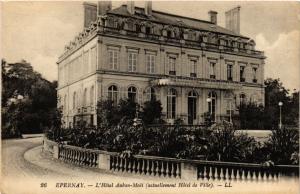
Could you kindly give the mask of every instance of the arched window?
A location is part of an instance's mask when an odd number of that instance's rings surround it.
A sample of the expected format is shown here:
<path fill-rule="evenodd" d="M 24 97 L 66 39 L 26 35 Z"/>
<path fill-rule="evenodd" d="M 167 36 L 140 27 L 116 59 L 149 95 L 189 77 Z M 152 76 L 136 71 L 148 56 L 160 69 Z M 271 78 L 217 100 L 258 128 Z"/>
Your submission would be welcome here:
<path fill-rule="evenodd" d="M 84 107 L 87 106 L 87 88 L 84 89 L 83 101 L 83 105 Z"/>
<path fill-rule="evenodd" d="M 114 102 L 115 103 L 117 103 L 118 93 L 118 91 L 117 86 L 113 85 L 109 87 L 108 90 L 108 99 Z"/>
<path fill-rule="evenodd" d="M 150 87 L 146 89 L 145 94 L 146 92 L 146 97 L 147 101 L 155 100 L 156 98 L 156 96 L 154 88 Z"/>
<path fill-rule="evenodd" d="M 168 91 L 167 98 L 167 118 L 170 119 L 175 119 L 176 113 L 176 93 L 177 93 L 175 89 L 171 89 Z"/>
<path fill-rule="evenodd" d="M 208 112 L 210 113 L 212 121 L 216 121 L 216 106 L 217 96 L 215 92 L 210 92 L 208 96 L 207 103 L 208 101 Z"/>
<path fill-rule="evenodd" d="M 94 90 L 94 86 L 92 86 L 90 90 L 90 105 L 93 106 L 94 104 L 94 93 L 95 95 Z"/>
<path fill-rule="evenodd" d="M 77 96 L 76 98 L 76 92 L 74 92 L 73 95 L 73 109 L 75 109 L 77 104 L 76 102 L 77 98 L 76 100 Z"/>
<path fill-rule="evenodd" d="M 137 91 L 135 87 L 129 87 L 128 90 L 128 99 L 133 102 L 136 102 Z"/>
<path fill-rule="evenodd" d="M 197 105 L 197 96 L 196 92 L 192 91 L 188 93 L 188 124 L 193 124 L 193 122 L 196 118 L 197 113 L 196 109 Z"/>
<path fill-rule="evenodd" d="M 240 106 L 241 106 L 246 103 L 246 95 L 244 94 L 240 94 Z"/>

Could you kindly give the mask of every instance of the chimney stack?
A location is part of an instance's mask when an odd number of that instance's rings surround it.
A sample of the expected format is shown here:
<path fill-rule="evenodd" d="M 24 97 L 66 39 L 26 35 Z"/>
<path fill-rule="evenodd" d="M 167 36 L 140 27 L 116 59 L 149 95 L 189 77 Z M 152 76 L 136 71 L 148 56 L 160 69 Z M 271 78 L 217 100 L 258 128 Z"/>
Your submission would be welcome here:
<path fill-rule="evenodd" d="M 109 11 L 112 9 L 112 2 L 110 1 L 98 1 L 97 12 L 98 16 L 100 15 L 104 15 Z"/>
<path fill-rule="evenodd" d="M 145 14 L 149 16 L 153 15 L 152 14 L 152 1 L 145 1 Z"/>
<path fill-rule="evenodd" d="M 134 1 L 127 1 L 127 9 L 129 13 L 133 15 L 135 12 L 135 10 Z"/>
<path fill-rule="evenodd" d="M 225 11 L 226 28 L 236 33 L 236 34 L 240 34 L 240 6 L 237 7 L 232 9 L 226 12 Z"/>
<path fill-rule="evenodd" d="M 84 28 L 88 28 L 91 23 L 91 22 L 96 21 L 97 17 L 97 5 L 95 4 L 85 2 L 83 3 L 84 11 Z"/>
<path fill-rule="evenodd" d="M 217 23 L 217 14 L 219 14 L 215 11 L 212 11 L 212 10 L 208 12 L 210 19 L 211 22 L 216 25 Z"/>

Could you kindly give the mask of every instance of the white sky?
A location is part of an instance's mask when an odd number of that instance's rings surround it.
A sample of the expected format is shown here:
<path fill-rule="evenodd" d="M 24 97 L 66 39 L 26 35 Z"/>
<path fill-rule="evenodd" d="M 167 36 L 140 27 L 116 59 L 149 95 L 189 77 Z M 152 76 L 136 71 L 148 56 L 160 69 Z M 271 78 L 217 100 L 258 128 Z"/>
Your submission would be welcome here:
<path fill-rule="evenodd" d="M 162 2 L 154 1 L 152 9 L 200 19 L 208 20 L 208 10 L 214 10 L 218 12 L 218 24 L 225 27 L 225 11 L 239 5 L 241 6 L 241 34 L 254 39 L 257 45 L 256 49 L 265 51 L 267 58 L 265 68 L 265 77 L 280 78 L 286 88 L 300 90 L 300 84 L 300 2 L 251 2 L 247 1 L 241 2 L 234 1 L 212 2 L 196 1 L 198 2 L 166 1 Z M 75 37 L 83 28 L 83 12 L 82 2 L 39 2 L 3 2 L 1 11 L 2 21 L 1 41 L 3 58 L 10 62 L 15 62 L 24 59 L 32 64 L 35 70 L 40 72 L 43 76 L 51 81 L 57 79 L 57 69 L 56 62 L 58 58 L 62 53 L 65 45 Z M 122 1 L 113 1 L 113 8 L 117 7 L 123 3 Z M 144 7 L 144 1 L 135 2 L 136 6 Z"/>

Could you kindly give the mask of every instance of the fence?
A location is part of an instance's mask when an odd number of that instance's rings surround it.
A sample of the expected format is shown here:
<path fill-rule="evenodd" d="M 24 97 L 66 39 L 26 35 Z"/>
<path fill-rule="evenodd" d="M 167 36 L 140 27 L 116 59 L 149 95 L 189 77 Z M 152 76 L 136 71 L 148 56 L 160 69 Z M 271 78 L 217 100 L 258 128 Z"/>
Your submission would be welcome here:
<path fill-rule="evenodd" d="M 299 167 L 291 165 L 283 165 L 267 166 L 259 164 L 245 163 L 219 162 L 213 161 L 191 160 L 141 155 L 128 156 L 126 157 L 117 153 L 98 150 L 86 149 L 74 146 L 58 144 L 45 138 L 43 149 L 52 153 L 54 158 L 77 165 L 93 168 L 97 168 L 108 171 L 123 172 L 148 176 L 162 177 L 193 180 L 206 180 L 213 181 L 217 180 L 232 181 L 277 181 L 283 178 L 299 178 Z"/>

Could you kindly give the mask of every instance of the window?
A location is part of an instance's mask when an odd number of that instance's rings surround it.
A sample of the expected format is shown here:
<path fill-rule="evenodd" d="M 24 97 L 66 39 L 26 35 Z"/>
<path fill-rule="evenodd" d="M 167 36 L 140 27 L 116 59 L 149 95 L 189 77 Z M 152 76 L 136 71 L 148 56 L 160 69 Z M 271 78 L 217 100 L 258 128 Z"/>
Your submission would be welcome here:
<path fill-rule="evenodd" d="M 175 89 L 171 89 L 168 91 L 167 100 L 167 118 L 170 119 L 175 119 L 176 113 L 176 91 Z"/>
<path fill-rule="evenodd" d="M 211 120 L 215 122 L 216 120 L 216 104 L 217 96 L 215 92 L 210 92 L 208 96 L 207 103 L 208 101 L 208 112 L 210 113 L 211 119 Z"/>
<path fill-rule="evenodd" d="M 197 77 L 197 73 L 196 75 L 197 69 L 197 61 L 195 60 L 190 60 L 190 64 L 191 70 L 190 77 Z"/>
<path fill-rule="evenodd" d="M 146 91 L 146 95 L 147 101 L 155 100 L 156 98 L 156 96 L 154 88 L 150 87 L 147 89 L 146 89 L 145 93 Z"/>
<path fill-rule="evenodd" d="M 246 95 L 244 94 L 240 94 L 240 106 L 241 106 L 246 103 Z"/>
<path fill-rule="evenodd" d="M 233 65 L 229 64 L 227 66 L 227 80 L 232 81 L 233 79 L 232 74 L 233 76 L 233 71 L 232 73 L 233 69 Z"/>
<path fill-rule="evenodd" d="M 137 91 L 135 87 L 129 87 L 128 90 L 128 99 L 133 102 L 136 102 Z"/>
<path fill-rule="evenodd" d="M 83 105 L 84 107 L 87 106 L 87 88 L 84 89 L 83 101 Z"/>
<path fill-rule="evenodd" d="M 193 91 L 192 91 L 188 93 L 188 124 L 193 124 L 193 120 L 197 119 L 196 118 L 197 111 L 196 110 L 197 104 L 196 106 L 197 100 L 197 94 Z"/>
<path fill-rule="evenodd" d="M 216 63 L 214 62 L 210 62 L 210 78 L 215 79 L 216 78 L 215 71 L 215 67 Z"/>
<path fill-rule="evenodd" d="M 169 57 L 169 74 L 172 75 L 176 75 L 176 58 L 172 57 Z"/>
<path fill-rule="evenodd" d="M 129 52 L 128 55 L 128 71 L 131 72 L 136 72 L 137 60 L 137 53 L 133 52 Z"/>
<path fill-rule="evenodd" d="M 65 95 L 64 98 L 64 103 L 63 108 L 65 113 L 67 110 L 67 95 Z"/>
<path fill-rule="evenodd" d="M 114 104 L 116 104 L 118 99 L 118 91 L 117 86 L 113 85 L 109 87 L 108 90 L 108 100 L 110 100 L 114 102 Z"/>
<path fill-rule="evenodd" d="M 146 34 L 151 34 L 151 29 L 148 25 L 145 30 Z"/>
<path fill-rule="evenodd" d="M 253 75 L 253 82 L 256 83 L 257 83 L 257 76 L 256 78 L 257 74 L 256 76 L 257 72 L 257 67 L 253 67 L 252 69 Z"/>
<path fill-rule="evenodd" d="M 146 63 L 147 69 L 147 73 L 155 73 L 155 55 L 151 54 L 147 54 L 146 57 Z"/>
<path fill-rule="evenodd" d="M 97 57 L 96 46 L 92 48 L 91 51 L 91 67 L 90 71 L 92 72 L 96 70 L 97 63 L 96 65 L 97 61 Z"/>
<path fill-rule="evenodd" d="M 86 68 L 83 69 L 84 73 L 84 74 L 90 71 L 89 69 L 90 65 L 89 60 L 89 51 L 86 51 L 86 53 L 85 51 L 83 55 L 84 65 Z"/>
<path fill-rule="evenodd" d="M 77 96 L 76 98 L 76 92 L 74 92 L 73 95 L 73 109 L 75 109 L 77 104 L 76 102 L 77 98 L 76 100 Z"/>
<path fill-rule="evenodd" d="M 109 63 L 109 68 L 113 70 L 117 70 L 118 68 L 118 56 L 119 54 L 117 50 L 110 50 L 108 51 Z"/>
<path fill-rule="evenodd" d="M 168 30 L 167 33 L 167 38 L 171 38 L 172 36 L 172 31 Z"/>
<path fill-rule="evenodd" d="M 245 74 L 244 76 L 245 72 L 245 66 L 240 66 L 240 82 L 245 82 L 245 76 L 244 78 Z"/>
<path fill-rule="evenodd" d="M 94 86 L 92 86 L 90 90 L 90 105 L 93 106 L 94 104 Z"/>

